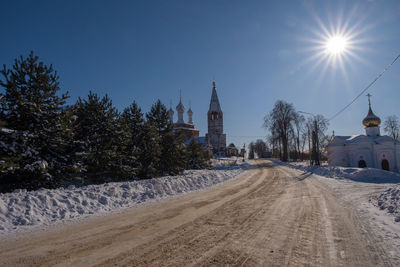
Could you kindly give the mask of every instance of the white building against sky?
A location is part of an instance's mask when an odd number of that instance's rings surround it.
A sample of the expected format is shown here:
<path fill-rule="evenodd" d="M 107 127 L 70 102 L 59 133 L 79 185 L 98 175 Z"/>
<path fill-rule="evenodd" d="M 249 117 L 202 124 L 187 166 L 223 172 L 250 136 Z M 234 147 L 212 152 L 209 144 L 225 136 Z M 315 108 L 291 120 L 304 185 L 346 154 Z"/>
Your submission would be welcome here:
<path fill-rule="evenodd" d="M 335 136 L 328 146 L 327 148 L 328 156 L 328 164 L 332 166 L 354 167 L 358 167 L 362 168 L 367 167 L 399 172 L 400 165 L 400 142 L 389 136 L 380 136 L 380 127 L 381 121 L 379 117 L 374 114 L 371 108 L 370 95 L 368 95 L 369 106 L 369 110 L 367 115 L 362 122 L 365 127 L 366 135 L 342 136 Z"/>

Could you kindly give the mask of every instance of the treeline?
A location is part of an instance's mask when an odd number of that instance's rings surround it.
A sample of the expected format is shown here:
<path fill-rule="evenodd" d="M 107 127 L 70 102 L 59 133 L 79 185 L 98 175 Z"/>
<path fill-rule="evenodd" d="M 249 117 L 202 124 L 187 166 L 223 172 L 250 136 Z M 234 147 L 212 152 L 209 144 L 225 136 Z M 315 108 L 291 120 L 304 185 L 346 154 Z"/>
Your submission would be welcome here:
<path fill-rule="evenodd" d="M 274 105 L 273 109 L 264 117 L 264 126 L 269 132 L 267 139 L 269 145 L 273 156 L 279 158 L 283 161 L 294 160 L 310 160 L 311 165 L 320 165 L 320 160 L 324 158 L 325 150 L 326 146 L 331 139 L 333 135 L 327 135 L 326 132 L 329 124 L 327 119 L 320 115 L 316 115 L 295 110 L 294 105 L 278 99 Z"/>
<path fill-rule="evenodd" d="M 267 152 L 268 152 L 268 147 L 267 143 L 262 140 L 263 139 L 259 139 L 254 142 L 250 142 L 250 143 L 248 146 L 249 150 L 248 157 L 249 159 L 253 159 L 257 156 L 259 158 L 263 158 L 265 157 Z"/>
<path fill-rule="evenodd" d="M 264 117 L 264 126 L 268 132 L 267 143 L 268 148 L 272 153 L 272 157 L 280 158 L 282 161 L 295 160 L 293 161 L 302 160 L 300 161 L 309 160 L 311 165 L 319 165 L 321 160 L 326 160 L 326 147 L 333 138 L 334 132 L 330 135 L 326 133 L 329 123 L 327 119 L 323 116 L 300 111 L 296 111 L 293 105 L 282 100 L 278 100 L 271 111 Z M 392 115 L 386 117 L 383 123 L 385 133 L 396 140 L 400 140 L 400 121 L 396 115 Z M 254 147 L 250 148 L 249 157 L 254 155 L 257 150 L 264 146 L 259 143 L 257 147 L 255 142 L 250 144 Z"/>
<path fill-rule="evenodd" d="M 136 177 L 146 179 L 163 175 L 176 175 L 187 169 L 209 168 L 209 154 L 193 141 L 185 147 L 182 137 L 174 135 L 173 125 L 169 118 L 166 107 L 158 100 L 145 115 L 135 101 L 121 113 L 114 107 L 110 98 L 106 95 L 101 97 L 91 91 L 86 98 L 79 98 L 74 105 L 65 105 L 69 95 L 60 93 L 59 78 L 52 65 L 47 65 L 40 61 L 38 57 L 31 53 L 28 57 L 19 57 L 11 68 L 4 66 L 1 72 L 0 86 L 2 90 L 0 98 L 0 191 L 9 191 L 17 188 L 36 189 L 41 187 L 54 188 L 71 182 L 85 184 L 124 180 Z"/>

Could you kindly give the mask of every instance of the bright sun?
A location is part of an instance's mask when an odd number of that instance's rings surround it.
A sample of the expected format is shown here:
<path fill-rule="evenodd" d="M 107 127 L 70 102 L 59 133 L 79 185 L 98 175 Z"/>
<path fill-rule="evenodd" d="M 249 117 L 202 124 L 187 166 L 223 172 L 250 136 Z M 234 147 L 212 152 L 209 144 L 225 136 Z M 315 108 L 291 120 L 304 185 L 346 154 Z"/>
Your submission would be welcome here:
<path fill-rule="evenodd" d="M 336 55 L 341 54 L 346 49 L 347 43 L 345 38 L 341 36 L 335 36 L 328 39 L 326 45 L 326 49 L 329 54 Z"/>

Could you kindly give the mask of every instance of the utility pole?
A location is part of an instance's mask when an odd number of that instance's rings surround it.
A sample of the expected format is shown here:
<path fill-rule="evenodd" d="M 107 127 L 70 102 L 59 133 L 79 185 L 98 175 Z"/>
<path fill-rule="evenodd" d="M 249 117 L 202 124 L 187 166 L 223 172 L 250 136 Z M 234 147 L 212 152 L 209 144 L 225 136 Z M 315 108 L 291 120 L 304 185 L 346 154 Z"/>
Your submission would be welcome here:
<path fill-rule="evenodd" d="M 319 131 L 317 121 L 314 115 L 314 142 L 313 147 L 314 161 L 314 165 L 320 165 L 319 154 L 319 140 L 318 133 Z"/>
<path fill-rule="evenodd" d="M 242 152 L 243 156 L 243 162 L 245 162 L 245 144 L 244 142 L 243 149 L 243 154 Z"/>

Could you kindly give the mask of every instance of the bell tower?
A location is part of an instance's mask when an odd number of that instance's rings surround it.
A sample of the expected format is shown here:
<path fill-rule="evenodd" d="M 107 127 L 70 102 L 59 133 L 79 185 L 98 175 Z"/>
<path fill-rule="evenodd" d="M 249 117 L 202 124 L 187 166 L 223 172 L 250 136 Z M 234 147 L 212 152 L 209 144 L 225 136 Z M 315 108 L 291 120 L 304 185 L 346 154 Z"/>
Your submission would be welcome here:
<path fill-rule="evenodd" d="M 208 133 L 206 136 L 209 142 L 213 148 L 214 153 L 224 153 L 226 146 L 226 135 L 223 131 L 223 113 L 219 101 L 216 89 L 216 84 L 213 80 L 213 85 L 211 98 L 209 110 L 207 114 L 208 118 Z"/>

